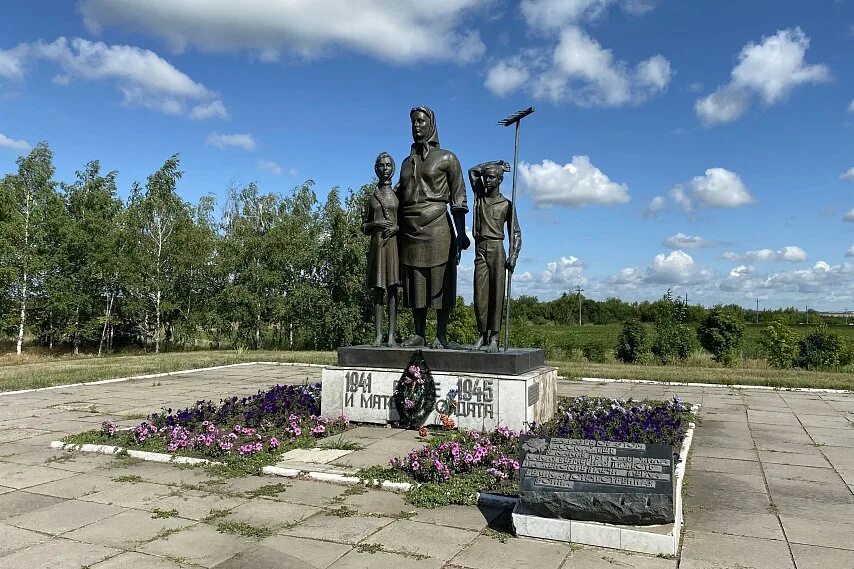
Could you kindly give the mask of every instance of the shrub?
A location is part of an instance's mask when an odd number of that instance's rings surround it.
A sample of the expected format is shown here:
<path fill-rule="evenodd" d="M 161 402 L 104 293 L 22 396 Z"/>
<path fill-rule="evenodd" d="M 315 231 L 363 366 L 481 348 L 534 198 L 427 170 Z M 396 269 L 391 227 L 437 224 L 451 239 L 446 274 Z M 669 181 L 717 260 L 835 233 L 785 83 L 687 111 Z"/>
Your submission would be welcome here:
<path fill-rule="evenodd" d="M 744 333 L 744 324 L 742 320 L 730 311 L 720 307 L 713 308 L 700 325 L 697 334 L 701 345 L 712 354 L 714 360 L 728 366 L 733 364 L 738 356 L 738 352 Z"/>
<path fill-rule="evenodd" d="M 673 363 L 677 361 L 684 362 L 691 354 L 694 350 L 695 346 L 694 334 L 692 328 L 686 325 L 669 322 L 656 324 L 656 336 L 651 347 L 651 351 L 656 358 L 663 364 Z"/>
<path fill-rule="evenodd" d="M 679 298 L 674 298 L 670 290 L 661 299 L 655 303 L 655 326 L 656 336 L 651 347 L 651 352 L 662 363 L 667 364 L 677 361 L 684 362 L 694 350 L 695 346 L 694 334 L 692 328 L 684 324 L 686 306 Z"/>
<path fill-rule="evenodd" d="M 616 358 L 625 363 L 639 363 L 646 352 L 647 348 L 646 330 L 643 324 L 635 318 L 626 322 L 621 330 L 616 349 Z"/>
<path fill-rule="evenodd" d="M 798 367 L 813 369 L 832 368 L 840 365 L 843 352 L 843 343 L 839 335 L 829 331 L 826 326 L 820 326 L 800 339 L 799 344 L 799 356 L 797 360 Z"/>
<path fill-rule="evenodd" d="M 602 342 L 593 341 L 583 346 L 582 353 L 589 362 L 600 363 L 605 363 L 607 360 L 607 354 L 609 350 L 608 345 Z"/>
<path fill-rule="evenodd" d="M 771 366 L 780 369 L 787 369 L 792 368 L 799 356 L 798 336 L 793 329 L 781 321 L 773 321 L 762 331 L 761 341 L 762 347 L 767 360 Z"/>

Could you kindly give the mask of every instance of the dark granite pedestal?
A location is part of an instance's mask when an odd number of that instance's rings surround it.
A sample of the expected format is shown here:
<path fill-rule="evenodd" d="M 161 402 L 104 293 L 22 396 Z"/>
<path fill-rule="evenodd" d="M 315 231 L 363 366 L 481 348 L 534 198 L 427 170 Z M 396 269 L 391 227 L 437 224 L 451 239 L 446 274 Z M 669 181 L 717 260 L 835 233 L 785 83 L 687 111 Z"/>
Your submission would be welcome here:
<path fill-rule="evenodd" d="M 421 349 L 430 369 L 434 371 L 507 375 L 520 375 L 545 365 L 545 358 L 543 350 L 530 348 L 513 348 L 497 353 L 489 353 L 464 349 L 431 349 L 426 347 Z M 404 369 L 417 349 L 412 347 L 400 348 L 376 347 L 363 345 L 339 348 L 337 365 L 342 367 L 379 368 Z"/>

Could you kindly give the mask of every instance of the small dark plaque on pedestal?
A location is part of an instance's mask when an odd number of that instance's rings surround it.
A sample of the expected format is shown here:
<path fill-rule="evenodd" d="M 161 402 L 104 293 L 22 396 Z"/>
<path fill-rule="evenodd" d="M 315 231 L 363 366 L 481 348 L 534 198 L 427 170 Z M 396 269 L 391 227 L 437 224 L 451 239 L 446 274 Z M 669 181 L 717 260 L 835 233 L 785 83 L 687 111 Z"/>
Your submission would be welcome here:
<path fill-rule="evenodd" d="M 528 348 L 513 348 L 497 353 L 489 353 L 464 349 L 438 349 L 421 348 L 422 352 L 432 371 L 444 371 L 460 373 L 477 373 L 503 375 L 520 375 L 545 365 L 544 350 Z M 362 346 L 338 347 L 338 366 L 347 367 L 365 367 L 403 369 L 418 348 L 397 348 Z"/>
<path fill-rule="evenodd" d="M 674 457 L 672 446 L 523 435 L 521 439 L 520 499 L 521 505 L 532 513 L 544 517 L 636 525 L 666 524 L 674 521 L 674 487 L 673 483 Z"/>

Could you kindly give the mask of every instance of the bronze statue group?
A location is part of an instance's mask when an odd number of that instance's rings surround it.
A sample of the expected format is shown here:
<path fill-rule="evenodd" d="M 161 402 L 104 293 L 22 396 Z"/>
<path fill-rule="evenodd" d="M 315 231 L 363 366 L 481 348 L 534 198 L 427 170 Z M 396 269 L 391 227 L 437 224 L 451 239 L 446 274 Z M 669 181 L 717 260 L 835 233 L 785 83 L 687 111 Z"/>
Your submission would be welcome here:
<path fill-rule="evenodd" d="M 376 158 L 377 189 L 366 201 L 363 217 L 363 231 L 371 237 L 368 267 L 368 285 L 373 291 L 376 336 L 373 346 L 382 346 L 384 302 L 387 298 L 389 327 L 387 346 L 396 347 L 397 294 L 401 287 L 404 304 L 413 311 L 414 334 L 400 344 L 405 347 L 425 347 L 427 311 L 435 308 L 437 317 L 436 338 L 429 346 L 438 349 L 448 348 L 447 331 L 448 317 L 456 302 L 457 267 L 462 252 L 472 244 L 465 231 L 465 217 L 469 210 L 461 164 L 453 153 L 440 147 L 435 116 L 430 108 L 422 106 L 410 110 L 413 142 L 409 156 L 402 162 L 398 185 L 392 186 L 395 167 L 394 159 L 385 151 Z M 511 169 L 505 161 L 481 163 L 467 171 L 475 197 L 473 232 L 475 243 L 474 300 L 479 337 L 472 349 L 497 352 L 505 299 L 506 272 L 514 270 L 521 246 L 521 235 L 513 204 L 499 192 L 503 174 Z M 510 252 L 504 252 L 505 227 L 510 236 Z"/>

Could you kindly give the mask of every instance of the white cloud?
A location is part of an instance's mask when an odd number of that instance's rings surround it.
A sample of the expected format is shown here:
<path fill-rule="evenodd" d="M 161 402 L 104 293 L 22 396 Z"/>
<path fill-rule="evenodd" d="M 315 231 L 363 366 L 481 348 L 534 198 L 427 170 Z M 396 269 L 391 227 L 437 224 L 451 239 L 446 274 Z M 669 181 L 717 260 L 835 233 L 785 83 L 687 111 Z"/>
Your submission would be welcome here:
<path fill-rule="evenodd" d="M 592 164 L 587 156 L 573 156 L 572 162 L 562 165 L 546 159 L 540 164 L 520 163 L 519 170 L 523 185 L 527 191 L 533 195 L 536 205 L 540 206 L 561 205 L 572 207 L 582 207 L 588 205 L 609 205 L 625 203 L 630 200 L 627 184 L 616 183 Z"/>
<path fill-rule="evenodd" d="M 682 249 L 705 248 L 709 248 L 718 247 L 717 243 L 710 241 L 698 236 L 691 236 L 680 232 L 676 234 L 668 237 L 663 241 L 662 245 L 670 249 Z"/>
<path fill-rule="evenodd" d="M 651 201 L 649 205 L 643 210 L 643 216 L 648 219 L 657 217 L 666 207 L 666 199 L 662 196 L 655 196 Z"/>
<path fill-rule="evenodd" d="M 835 297 L 844 296 L 851 299 L 851 294 L 854 290 L 854 265 L 847 263 L 832 266 L 824 261 L 818 261 L 812 268 L 774 274 L 767 278 L 767 286 L 774 289 L 784 291 L 806 293 L 822 293 L 828 301 Z"/>
<path fill-rule="evenodd" d="M 793 245 L 791 246 L 786 246 L 781 249 L 776 251 L 769 249 L 762 249 L 750 251 L 741 254 L 730 252 L 726 252 L 720 255 L 720 258 L 736 262 L 778 261 L 797 262 L 801 262 L 807 260 L 807 254 L 802 248 Z"/>
<path fill-rule="evenodd" d="M 202 84 L 195 81 L 152 51 L 128 45 L 109 45 L 80 38 L 67 39 L 62 36 L 51 43 L 39 42 L 20 44 L 15 48 L 0 53 L 0 75 L 16 78 L 23 78 L 27 62 L 48 61 L 57 65 L 60 71 L 54 78 L 54 84 L 67 85 L 76 80 L 113 81 L 123 94 L 123 103 L 130 106 L 139 106 L 156 109 L 166 114 L 187 114 L 187 105 L 196 105 L 189 113 L 203 119 L 206 113 L 210 116 L 221 116 L 226 112 L 222 102 L 215 99 L 216 95 Z"/>
<path fill-rule="evenodd" d="M 220 134 L 212 131 L 208 136 L 206 140 L 207 145 L 215 146 L 222 149 L 229 146 L 241 148 L 248 151 L 253 151 L 256 147 L 256 142 L 252 136 L 248 134 Z"/>
<path fill-rule="evenodd" d="M 638 63 L 633 70 L 626 62 L 616 59 L 612 51 L 607 49 L 577 26 L 567 26 L 561 30 L 557 44 L 550 54 L 544 50 L 524 50 L 515 56 L 495 63 L 487 72 L 486 87 L 500 97 L 523 87 L 535 98 L 557 102 L 566 101 L 582 106 L 614 107 L 640 103 L 664 91 L 668 86 L 673 73 L 669 61 L 661 55 L 655 55 Z"/>
<path fill-rule="evenodd" d="M 706 269 L 697 265 L 690 255 L 681 250 L 675 250 L 666 255 L 662 253 L 657 254 L 650 265 L 645 268 L 631 267 L 622 269 L 616 276 L 612 277 L 611 282 L 621 288 L 636 288 L 644 284 L 665 285 L 680 285 L 704 283 L 709 280 L 711 273 Z"/>
<path fill-rule="evenodd" d="M 854 208 L 852 208 L 843 216 L 842 220 L 845 222 L 854 222 Z"/>
<path fill-rule="evenodd" d="M 217 118 L 228 119 L 228 113 L 222 101 L 218 100 L 211 101 L 213 102 L 198 105 L 193 108 L 190 113 L 190 118 L 198 120 L 206 120 L 212 118 Z"/>
<path fill-rule="evenodd" d="M 27 141 L 23 140 L 18 140 L 10 138 L 1 133 L 0 134 L 0 148 L 7 148 L 15 150 L 27 151 L 32 147 Z"/>
<path fill-rule="evenodd" d="M 547 263 L 547 268 L 541 275 L 541 282 L 548 284 L 550 283 L 559 284 L 575 284 L 583 280 L 584 264 L 579 261 L 579 259 L 573 256 L 568 257 L 562 256 L 560 260 Z"/>
<path fill-rule="evenodd" d="M 467 25 L 471 15 L 487 2 L 480 0 L 446 0 L 426 2 L 419 0 L 363 0 L 344 4 L 336 0 L 296 0 L 272 2 L 268 0 L 204 0 L 147 0 L 84 0 L 81 5 L 87 27 L 95 33 L 108 26 L 121 26 L 162 37 L 178 52 L 191 46 L 203 51 L 218 52 L 251 51 L 263 62 L 276 61 L 285 52 L 302 57 L 316 57 L 332 50 L 353 51 L 396 63 L 443 60 L 470 62 L 481 57 L 486 49 L 477 32 Z"/>
<path fill-rule="evenodd" d="M 699 118 L 707 125 L 731 122 L 741 117 L 747 110 L 754 95 L 759 96 L 765 105 L 770 106 L 783 100 L 794 87 L 803 84 L 827 81 L 830 77 L 830 69 L 822 64 L 805 64 L 805 54 L 810 45 L 810 40 L 799 27 L 777 31 L 775 35 L 763 38 L 760 44 L 749 43 L 743 47 L 738 57 L 740 62 L 732 69 L 730 81 L 709 95 L 696 101 L 695 110 Z"/>
<path fill-rule="evenodd" d="M 530 27 L 537 30 L 544 31 L 560 29 L 566 25 L 583 21 L 595 20 L 603 15 L 612 5 L 617 5 L 626 12 L 635 15 L 641 15 L 653 9 L 658 0 L 522 0 L 520 7 L 523 16 Z"/>
<path fill-rule="evenodd" d="M 493 93 L 502 97 L 517 89 L 529 79 L 529 72 L 521 61 L 519 57 L 501 61 L 488 70 L 486 78 L 484 82 L 484 86 Z"/>
<path fill-rule="evenodd" d="M 513 280 L 515 294 L 535 295 L 541 298 L 553 298 L 577 285 L 586 286 L 587 280 L 584 273 L 586 268 L 585 264 L 575 256 L 562 256 L 559 260 L 546 263 L 545 268 L 541 270 L 531 270 L 515 273 Z"/>
<path fill-rule="evenodd" d="M 749 190 L 736 173 L 723 168 L 715 167 L 706 170 L 703 176 L 696 176 L 687 184 L 687 189 L 681 185 L 675 186 L 670 192 L 671 199 L 686 212 L 690 212 L 696 207 L 704 207 L 733 208 L 751 204 L 756 202 L 755 198 L 750 194 Z"/>
<path fill-rule="evenodd" d="M 847 171 L 840 175 L 840 180 L 854 182 L 854 167 L 850 167 Z"/>
<path fill-rule="evenodd" d="M 25 60 L 26 44 L 23 44 L 8 50 L 0 50 L 0 77 L 8 79 L 15 80 L 23 78 L 25 74 Z"/>
<path fill-rule="evenodd" d="M 262 169 L 270 172 L 277 175 L 281 175 L 283 172 L 283 170 L 276 162 L 267 160 L 257 160 L 257 166 Z"/>
<path fill-rule="evenodd" d="M 854 257 L 854 245 L 853 245 L 849 247 L 845 254 L 845 257 Z"/>

